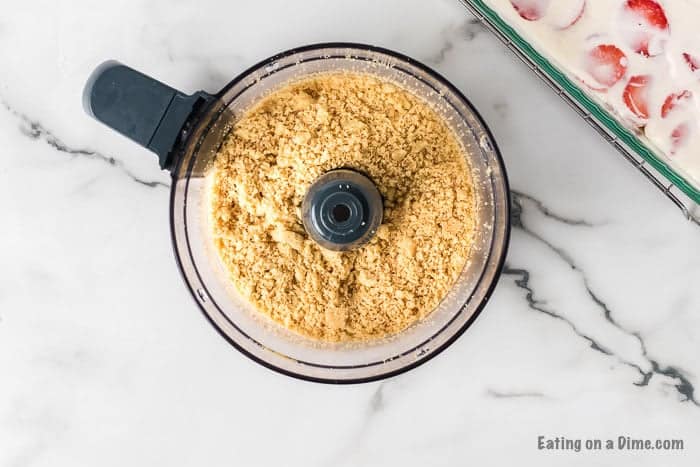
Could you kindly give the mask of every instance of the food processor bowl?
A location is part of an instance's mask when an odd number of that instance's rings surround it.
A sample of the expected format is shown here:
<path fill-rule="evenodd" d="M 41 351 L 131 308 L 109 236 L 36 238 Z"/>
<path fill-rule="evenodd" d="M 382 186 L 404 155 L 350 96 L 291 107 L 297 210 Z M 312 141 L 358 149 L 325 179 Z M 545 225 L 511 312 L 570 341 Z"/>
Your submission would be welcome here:
<path fill-rule="evenodd" d="M 502 269 L 509 239 L 509 190 L 503 162 L 491 134 L 474 108 L 458 90 L 438 74 L 408 57 L 380 48 L 358 44 L 332 43 L 297 48 L 272 57 L 254 66 L 237 77 L 215 96 L 199 93 L 187 97 L 157 82 L 173 95 L 170 106 L 157 111 L 153 131 L 156 135 L 163 125 L 175 127 L 180 119 L 179 131 L 174 137 L 169 129 L 165 136 L 138 139 L 128 134 L 129 126 L 105 122 L 158 153 L 163 167 L 173 166 L 170 205 L 172 242 L 179 267 L 192 295 L 207 318 L 225 339 L 244 354 L 267 367 L 290 376 L 326 383 L 355 383 L 376 380 L 400 373 L 427 361 L 451 344 L 475 319 L 489 299 Z M 290 331 L 258 312 L 236 290 L 217 254 L 211 234 L 208 207 L 209 175 L 212 163 L 223 140 L 239 118 L 253 105 L 286 83 L 312 75 L 333 72 L 365 73 L 393 82 L 423 99 L 447 122 L 465 149 L 477 199 L 477 233 L 464 268 L 449 293 L 430 315 L 399 334 L 375 341 L 330 343 L 311 339 Z M 102 111 L 91 103 L 99 92 L 99 79 L 92 77 L 86 90 L 86 107 L 99 120 Z M 154 150 L 152 140 L 166 142 Z M 114 79 L 107 84 L 114 88 Z"/>

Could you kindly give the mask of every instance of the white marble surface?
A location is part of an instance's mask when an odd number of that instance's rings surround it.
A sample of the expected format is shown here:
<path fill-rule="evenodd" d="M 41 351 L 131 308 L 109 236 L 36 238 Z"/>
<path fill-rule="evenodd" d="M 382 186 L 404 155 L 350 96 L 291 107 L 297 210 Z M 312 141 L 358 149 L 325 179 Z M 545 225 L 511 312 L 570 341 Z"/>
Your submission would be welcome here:
<path fill-rule="evenodd" d="M 700 260 L 700 229 L 686 222 L 676 209 L 483 28 L 473 22 L 456 0 L 326 1 L 132 1 L 116 2 L 4 0 L 0 17 L 0 196 L 3 215 L 0 238 L 0 466 L 169 466 L 292 465 L 317 466 L 394 465 L 590 465 L 688 466 L 700 463 Z M 154 156 L 83 115 L 80 97 L 83 83 L 94 66 L 108 58 L 118 59 L 185 91 L 217 90 L 244 68 L 271 54 L 297 45 L 332 40 L 367 42 L 395 49 L 434 66 L 469 96 L 494 131 L 505 158 L 521 215 L 516 218 L 507 270 L 485 312 L 456 344 L 426 365 L 385 382 L 346 387 L 306 383 L 275 374 L 237 353 L 204 321 L 179 277 L 171 251 L 168 228 L 168 174 L 159 171 Z M 681 452 L 546 452 L 537 450 L 537 435 L 577 438 L 682 438 L 686 444 Z"/>

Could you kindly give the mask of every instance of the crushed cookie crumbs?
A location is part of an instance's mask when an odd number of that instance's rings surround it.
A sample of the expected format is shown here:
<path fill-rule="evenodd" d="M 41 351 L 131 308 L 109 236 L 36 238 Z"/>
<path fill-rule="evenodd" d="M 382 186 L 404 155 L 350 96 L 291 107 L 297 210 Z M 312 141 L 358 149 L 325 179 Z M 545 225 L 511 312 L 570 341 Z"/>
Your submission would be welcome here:
<path fill-rule="evenodd" d="M 332 73 L 318 75 L 285 85 L 249 109 L 235 124 L 218 153 L 213 165 L 209 210 L 216 250 L 236 289 L 262 313 L 287 328 L 308 337 L 325 341 L 364 341 L 397 334 L 430 314 L 449 291 L 466 263 L 475 233 L 476 199 L 464 150 L 447 124 L 423 100 L 395 84 L 367 74 L 353 73 Z M 371 178 L 384 198 L 384 220 L 373 239 L 357 250 L 341 252 L 326 250 L 309 238 L 302 225 L 300 207 L 306 191 L 318 176 L 340 167 L 358 170 Z"/>

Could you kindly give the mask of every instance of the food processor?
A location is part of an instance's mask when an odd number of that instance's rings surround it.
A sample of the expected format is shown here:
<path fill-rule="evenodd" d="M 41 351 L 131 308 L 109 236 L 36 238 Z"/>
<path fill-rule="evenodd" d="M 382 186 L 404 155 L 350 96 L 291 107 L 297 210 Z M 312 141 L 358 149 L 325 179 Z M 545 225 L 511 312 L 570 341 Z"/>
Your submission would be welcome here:
<path fill-rule="evenodd" d="M 157 154 L 161 168 L 171 171 L 170 219 L 173 248 L 182 276 L 204 315 L 228 342 L 258 363 L 289 376 L 325 383 L 360 383 L 385 378 L 411 369 L 439 354 L 467 329 L 488 301 L 502 269 L 509 239 L 509 192 L 503 161 L 488 128 L 468 100 L 450 83 L 434 71 L 408 57 L 379 47 L 346 43 L 325 43 L 293 49 L 266 59 L 236 77 L 217 94 L 198 92 L 187 96 L 118 62 L 106 62 L 97 68 L 86 84 L 83 104 L 90 115 Z M 465 150 L 477 201 L 476 237 L 462 272 L 448 294 L 430 315 L 399 334 L 373 341 L 336 343 L 313 340 L 290 331 L 256 311 L 236 290 L 215 252 L 208 222 L 207 176 L 221 143 L 240 117 L 255 103 L 287 83 L 315 74 L 335 72 L 365 73 L 393 82 L 424 100 L 449 125 Z M 310 186 L 302 208 L 303 222 L 309 236 L 324 247 L 337 250 L 359 247 L 381 222 L 381 197 L 371 183 L 355 172 L 334 169 Z M 364 223 L 361 230 L 346 228 L 356 220 Z M 340 198 L 348 209 L 333 212 Z M 333 186 L 348 186 L 347 190 L 336 190 Z"/>

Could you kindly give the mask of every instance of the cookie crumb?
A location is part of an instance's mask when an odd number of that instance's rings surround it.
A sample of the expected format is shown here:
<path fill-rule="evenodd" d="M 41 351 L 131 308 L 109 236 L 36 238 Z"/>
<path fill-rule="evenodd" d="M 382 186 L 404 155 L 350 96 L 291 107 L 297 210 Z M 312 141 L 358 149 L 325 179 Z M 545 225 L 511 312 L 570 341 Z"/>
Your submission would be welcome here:
<path fill-rule="evenodd" d="M 306 336 L 325 341 L 363 341 L 394 335 L 430 314 L 449 291 L 465 265 L 475 234 L 476 201 L 464 149 L 444 120 L 421 99 L 398 85 L 367 74 L 353 73 L 321 74 L 288 84 L 263 99 L 243 115 L 226 138 L 214 162 L 212 172 L 210 215 L 216 250 L 238 291 L 260 312 L 289 329 Z M 307 236 L 299 216 L 301 203 L 308 187 L 321 175 L 338 167 L 361 171 L 373 180 L 384 199 L 384 221 L 368 244 L 352 251 L 336 252 L 322 248 Z"/>

